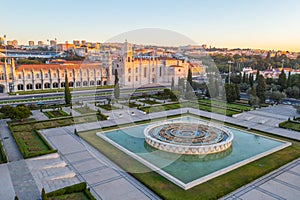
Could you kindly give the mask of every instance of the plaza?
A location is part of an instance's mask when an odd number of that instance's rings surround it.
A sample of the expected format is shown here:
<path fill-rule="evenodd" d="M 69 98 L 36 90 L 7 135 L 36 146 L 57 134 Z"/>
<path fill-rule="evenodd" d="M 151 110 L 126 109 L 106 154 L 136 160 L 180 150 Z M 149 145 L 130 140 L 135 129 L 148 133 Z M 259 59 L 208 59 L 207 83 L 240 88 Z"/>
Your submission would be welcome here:
<path fill-rule="evenodd" d="M 273 139 L 274 135 L 288 136 L 297 140 L 300 134 L 290 130 L 279 128 L 275 123 L 271 123 L 266 126 L 261 126 L 262 131 L 271 133 L 270 136 L 261 136 L 254 133 L 246 133 L 249 127 L 260 130 L 260 121 L 246 120 L 242 115 L 257 115 L 261 116 L 268 115 L 270 121 L 280 121 L 288 118 L 293 113 L 287 112 L 279 116 L 269 111 L 288 110 L 288 106 L 276 106 L 247 112 L 231 117 L 187 107 L 146 114 L 135 108 L 130 108 L 116 102 L 114 106 L 119 108 L 111 111 L 100 108 L 102 113 L 108 116 L 108 120 L 82 123 L 75 123 L 74 125 L 40 130 L 40 132 L 54 149 L 58 150 L 58 154 L 50 154 L 38 159 L 27 159 L 23 162 L 21 156 L 16 158 L 17 146 L 8 148 L 8 143 L 13 140 L 4 140 L 4 147 L 7 151 L 10 163 L 2 165 L 1 170 L 10 171 L 11 184 L 7 184 L 5 188 L 7 197 L 16 195 L 26 198 L 23 193 L 19 192 L 20 183 L 16 178 L 24 175 L 17 171 L 18 167 L 24 166 L 28 169 L 27 173 L 32 184 L 27 190 L 27 194 L 37 196 L 42 187 L 49 192 L 68 185 L 80 182 L 86 182 L 92 194 L 98 199 L 160 199 L 161 197 L 142 181 L 136 177 L 136 173 L 141 175 L 152 171 L 167 179 L 189 192 L 211 180 L 249 163 L 285 148 L 291 144 L 283 139 Z M 253 137 L 253 147 L 257 152 L 249 157 L 244 157 L 236 163 L 225 165 L 213 164 L 221 161 L 223 163 L 233 155 L 246 155 L 241 149 L 252 146 L 242 141 L 250 142 L 249 138 L 241 140 L 233 141 L 233 146 L 226 151 L 197 158 L 188 158 L 158 151 L 144 145 L 144 129 L 149 123 L 154 125 L 163 122 L 175 122 L 180 119 L 189 120 L 195 122 L 199 120 L 208 124 L 222 127 L 234 133 L 235 138 L 239 138 L 240 131 L 244 136 Z M 99 142 L 94 138 L 100 138 L 118 149 L 149 168 L 135 171 L 129 170 L 115 161 L 107 154 L 98 150 L 103 147 L 94 144 Z M 196 166 L 192 169 L 185 168 L 186 172 L 181 175 L 175 171 L 173 165 L 182 172 L 176 163 L 189 160 L 193 163 L 210 163 L 210 167 Z M 150 164 L 146 152 L 156 160 L 161 156 L 169 161 L 158 164 Z M 45 115 L 36 109 L 32 115 L 39 120 L 45 120 Z M 83 115 L 75 111 L 77 107 L 70 108 L 66 107 L 62 108 L 67 112 L 73 112 L 76 117 Z M 117 129 L 119 135 L 125 129 L 124 136 L 108 136 Z M 91 103 L 87 103 L 88 108 L 95 111 L 99 108 Z M 240 130 L 229 126 L 234 124 L 246 127 L 246 129 Z M 93 142 L 87 138 L 91 135 L 84 132 L 94 131 Z M 200 168 L 211 169 L 205 173 L 194 170 Z M 250 195 L 259 195 L 258 190 L 253 190 Z M 126 141 L 133 145 L 121 147 Z M 6 121 L 2 121 L 3 130 L 7 126 Z M 115 185 L 119 185 L 123 189 L 114 190 Z M 75 129 L 80 132 L 80 137 L 74 134 Z M 136 144 L 144 149 L 134 150 Z M 271 145 L 261 145 L 265 141 Z M 235 193 L 224 198 L 234 197 Z M 131 128 L 136 131 L 127 132 Z M 139 127 L 145 127 L 138 131 Z M 191 170 L 195 173 L 187 173 Z"/>

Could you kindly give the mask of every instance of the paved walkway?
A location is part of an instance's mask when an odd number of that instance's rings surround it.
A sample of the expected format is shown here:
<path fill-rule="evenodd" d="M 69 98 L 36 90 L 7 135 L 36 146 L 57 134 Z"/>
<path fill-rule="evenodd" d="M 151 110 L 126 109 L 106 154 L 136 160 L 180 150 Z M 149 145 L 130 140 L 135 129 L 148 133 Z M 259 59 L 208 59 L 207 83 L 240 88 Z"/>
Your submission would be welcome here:
<path fill-rule="evenodd" d="M 300 196 L 300 158 L 268 174 L 237 190 L 222 198 L 222 200 L 231 200 L 235 199 L 242 200 L 252 199 L 259 200 L 272 199 L 283 200 L 287 199 L 292 200 L 298 200 Z"/>
<path fill-rule="evenodd" d="M 9 163 L 8 166 L 9 172 L 12 182 L 16 194 L 20 200 L 38 200 L 40 199 L 41 191 L 39 191 L 34 179 L 24 159 L 19 161 L 17 161 Z"/>
<path fill-rule="evenodd" d="M 9 120 L 5 120 L 3 119 L 1 120 L 0 121 L 0 137 L 2 141 L 3 147 L 6 154 L 7 158 L 9 162 L 16 161 L 23 159 L 23 158 L 12 135 L 13 134 L 11 134 L 6 122 Z"/>
<path fill-rule="evenodd" d="M 34 117 L 37 121 L 48 120 L 48 117 L 43 113 L 39 110 L 32 110 L 31 113 L 32 111 L 33 119 Z M 42 110 L 44 111 L 48 110 L 46 109 Z"/>
<path fill-rule="evenodd" d="M 107 199 L 111 200 L 128 199 L 160 199 L 154 193 L 123 171 L 104 156 L 84 141 L 73 134 L 74 130 L 74 126 L 70 126 L 66 127 L 43 130 L 41 132 L 53 147 L 59 150 L 60 155 L 77 175 L 80 180 L 88 183 L 88 185 L 91 189 L 92 194 L 98 199 Z"/>
<path fill-rule="evenodd" d="M 13 186 L 9 171 L 8 166 L 8 164 L 1 164 L 0 167 L 0 199 L 3 200 L 10 200 L 14 199 L 15 195 L 14 187 Z"/>

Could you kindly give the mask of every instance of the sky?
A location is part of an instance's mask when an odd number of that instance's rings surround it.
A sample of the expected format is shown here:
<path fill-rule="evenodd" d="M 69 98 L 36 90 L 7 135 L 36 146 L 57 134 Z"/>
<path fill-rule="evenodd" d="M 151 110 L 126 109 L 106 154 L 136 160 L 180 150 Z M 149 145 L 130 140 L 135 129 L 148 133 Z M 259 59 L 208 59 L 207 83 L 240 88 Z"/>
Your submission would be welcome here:
<path fill-rule="evenodd" d="M 6 34 L 8 40 L 16 39 L 22 44 L 28 44 L 29 40 L 37 41 L 57 38 L 58 42 L 71 41 L 75 39 L 104 42 L 122 33 L 134 30 L 147 28 L 164 29 L 181 34 L 198 44 L 205 44 L 218 47 L 237 48 L 253 48 L 296 51 L 300 51 L 300 0 L 294 0 L 180 0 L 154 0 L 148 1 L 136 0 L 24 0 L 0 0 L 1 9 L 0 14 L 0 36 Z M 172 44 L 184 45 L 182 40 L 178 39 L 171 37 Z M 142 35 L 146 44 L 151 33 Z"/>

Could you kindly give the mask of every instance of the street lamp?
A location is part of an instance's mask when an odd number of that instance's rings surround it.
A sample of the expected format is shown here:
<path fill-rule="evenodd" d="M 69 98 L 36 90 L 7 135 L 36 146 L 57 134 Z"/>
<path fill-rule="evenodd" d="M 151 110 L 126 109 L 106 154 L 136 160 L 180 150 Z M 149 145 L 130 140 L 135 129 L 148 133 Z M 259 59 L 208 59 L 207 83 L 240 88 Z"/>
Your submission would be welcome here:
<path fill-rule="evenodd" d="M 231 68 L 231 64 L 233 64 L 233 63 L 230 59 L 228 62 L 229 66 L 229 70 L 228 74 L 229 78 L 228 77 L 228 82 L 230 85 L 230 75 L 231 71 L 230 73 Z"/>
<path fill-rule="evenodd" d="M 3 37 L 4 37 L 5 51 L 5 62 L 6 64 L 7 56 L 7 44 L 5 44 L 6 37 L 6 33 Z"/>

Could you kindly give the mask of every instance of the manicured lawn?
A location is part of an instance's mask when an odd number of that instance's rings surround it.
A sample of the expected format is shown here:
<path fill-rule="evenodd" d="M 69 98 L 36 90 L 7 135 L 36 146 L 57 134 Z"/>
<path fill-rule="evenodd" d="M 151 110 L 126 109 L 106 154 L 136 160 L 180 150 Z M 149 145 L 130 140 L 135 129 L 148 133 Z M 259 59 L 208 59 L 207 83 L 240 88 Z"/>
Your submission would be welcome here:
<path fill-rule="evenodd" d="M 120 109 L 118 107 L 114 106 L 111 104 L 107 104 L 103 105 L 98 105 L 98 107 L 99 107 L 106 110 L 111 111 L 109 110 L 113 110 Z"/>
<path fill-rule="evenodd" d="M 75 111 L 81 114 L 85 114 L 97 112 L 92 109 L 86 106 L 84 106 L 82 107 L 74 108 Z"/>
<path fill-rule="evenodd" d="M 12 93 L 8 93 L 11 95 L 15 95 L 17 93 L 20 95 L 30 94 L 34 94 L 49 93 L 64 92 L 64 88 L 60 89 L 52 89 L 44 90 L 28 91 L 21 91 Z M 113 88 L 115 86 L 111 85 L 105 85 L 107 86 L 102 86 L 88 87 L 72 88 L 69 89 L 72 91 L 78 91 L 89 90 L 93 90 L 97 89 L 97 90 Z"/>
<path fill-rule="evenodd" d="M 68 186 L 52 192 L 46 194 L 47 198 L 47 199 L 52 200 L 96 200 L 90 192 L 90 191 L 87 190 L 87 186 L 85 182 L 84 182 L 73 185 L 69 186 Z"/>
<path fill-rule="evenodd" d="M 251 109 L 251 107 L 249 106 L 237 104 L 224 102 L 225 101 L 210 100 L 206 100 L 202 99 L 204 100 L 199 100 L 199 103 L 202 104 L 207 104 L 213 106 L 218 106 L 229 109 L 236 109 L 242 111 L 250 111 Z"/>
<path fill-rule="evenodd" d="M 68 114 L 62 110 L 52 110 L 54 111 L 49 111 L 43 112 L 49 119 L 54 118 L 56 118 L 68 116 L 70 115 Z"/>
<path fill-rule="evenodd" d="M 89 198 L 82 192 L 76 192 L 78 193 L 67 194 L 54 197 L 48 197 L 48 200 L 89 200 Z"/>
<path fill-rule="evenodd" d="M 279 127 L 287 129 L 295 130 L 296 131 L 300 131 L 300 122 L 286 121 L 281 123 L 280 122 Z"/>
<path fill-rule="evenodd" d="M 140 106 L 141 105 L 134 103 L 136 102 L 128 102 L 124 103 L 121 103 L 121 104 L 129 107 L 130 108 L 135 108 Z"/>
<path fill-rule="evenodd" d="M 156 101 L 150 100 L 138 100 L 141 102 L 146 104 L 153 105 L 159 104 L 161 103 Z"/>
<path fill-rule="evenodd" d="M 288 141 L 293 143 L 293 145 L 255 161 L 241 167 L 230 172 L 194 187 L 186 191 L 172 183 L 166 179 L 129 156 L 103 140 L 96 135 L 96 133 L 102 130 L 94 130 L 92 131 L 80 132 L 79 135 L 89 143 L 126 171 L 131 172 L 146 170 L 150 171 L 146 173 L 131 173 L 133 176 L 164 199 L 217 199 L 264 175 L 295 159 L 300 157 L 300 142 L 289 140 Z M 267 134 L 256 131 L 252 131 L 264 135 Z M 281 139 L 280 137 L 274 137 Z"/>

